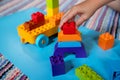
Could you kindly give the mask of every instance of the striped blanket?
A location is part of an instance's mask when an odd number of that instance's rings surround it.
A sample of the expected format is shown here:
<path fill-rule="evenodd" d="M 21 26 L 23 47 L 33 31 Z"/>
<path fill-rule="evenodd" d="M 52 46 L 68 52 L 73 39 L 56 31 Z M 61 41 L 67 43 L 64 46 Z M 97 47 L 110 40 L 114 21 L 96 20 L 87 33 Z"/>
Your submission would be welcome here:
<path fill-rule="evenodd" d="M 0 80 L 28 80 L 28 77 L 24 74 L 16 67 L 7 59 L 5 58 L 4 57 L 1 53 L 0 55 Z"/>
<path fill-rule="evenodd" d="M 115 11 L 112 9 L 106 6 L 105 6 L 101 8 L 97 11 L 96 12 L 90 19 L 86 21 L 83 25 L 88 28 L 91 29 L 102 32 L 107 32 L 105 31 L 109 32 L 115 36 L 115 38 L 119 39 L 120 41 L 120 16 L 119 12 Z M 45 0 L 0 0 L 0 16 L 4 16 L 15 12 L 18 11 L 24 10 L 32 7 L 41 8 L 41 9 L 46 11 L 46 4 Z M 60 11 L 64 11 L 64 12 L 70 8 L 74 5 L 84 0 L 59 0 L 60 7 Z"/>

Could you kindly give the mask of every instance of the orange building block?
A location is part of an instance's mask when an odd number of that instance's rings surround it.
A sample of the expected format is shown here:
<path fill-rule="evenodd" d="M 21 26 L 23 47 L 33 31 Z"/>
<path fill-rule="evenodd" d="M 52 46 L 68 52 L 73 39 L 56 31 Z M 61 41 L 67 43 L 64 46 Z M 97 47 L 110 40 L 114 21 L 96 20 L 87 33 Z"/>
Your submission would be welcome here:
<path fill-rule="evenodd" d="M 102 34 L 99 36 L 98 44 L 103 50 L 107 50 L 113 47 L 114 43 L 114 37 L 110 34 L 107 32 Z"/>
<path fill-rule="evenodd" d="M 49 18 L 49 22 L 51 22 L 55 24 L 55 25 L 59 25 L 61 19 L 64 13 L 60 12 L 62 13 L 57 13 L 59 14 L 52 16 L 53 17 Z"/>
<path fill-rule="evenodd" d="M 82 41 L 81 35 L 79 31 L 77 30 L 76 29 L 76 34 L 63 34 L 63 33 L 62 29 L 58 34 L 58 42 L 69 41 Z"/>

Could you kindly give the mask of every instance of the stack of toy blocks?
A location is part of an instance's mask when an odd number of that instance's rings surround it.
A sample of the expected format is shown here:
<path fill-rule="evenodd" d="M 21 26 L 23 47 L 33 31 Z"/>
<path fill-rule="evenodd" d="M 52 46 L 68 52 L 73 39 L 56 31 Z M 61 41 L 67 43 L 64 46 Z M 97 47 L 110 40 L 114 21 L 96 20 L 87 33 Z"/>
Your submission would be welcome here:
<path fill-rule="evenodd" d="M 37 13 L 33 13 L 31 16 L 32 19 L 29 21 L 24 23 L 24 28 L 28 31 L 29 31 L 38 27 L 44 24 L 45 22 L 44 14 L 43 14 L 39 12 L 35 12 Z"/>
<path fill-rule="evenodd" d="M 51 55 L 50 60 L 52 66 L 52 70 L 53 76 L 62 75 L 60 74 L 65 74 L 65 64 L 62 56 L 52 56 Z"/>
<path fill-rule="evenodd" d="M 107 32 L 102 34 L 99 36 L 98 44 L 103 50 L 107 50 L 113 47 L 114 43 L 114 38 L 111 34 L 110 36 L 110 33 Z"/>
<path fill-rule="evenodd" d="M 94 71 L 89 67 L 88 66 L 84 64 L 85 65 L 79 66 L 81 67 L 76 68 L 75 73 L 77 77 L 81 80 L 102 80 L 104 79 L 100 76 Z"/>
<path fill-rule="evenodd" d="M 58 13 L 59 11 L 59 0 L 46 0 L 47 10 L 47 16 L 51 17 Z"/>
<path fill-rule="evenodd" d="M 85 58 L 87 56 L 86 53 L 86 52 L 83 45 L 81 41 L 82 41 L 80 32 L 76 29 L 76 25 L 74 21 L 70 21 L 72 22 L 68 22 L 64 23 L 62 27 L 60 32 L 58 34 L 58 41 L 55 46 L 54 54 L 51 58 L 50 56 L 50 60 L 52 68 L 52 72 L 53 76 L 55 76 L 65 74 L 65 65 L 63 60 L 65 52 L 66 53 L 72 53 L 76 55 L 76 58 Z M 58 61 L 59 56 L 60 58 L 61 56 L 62 62 L 63 63 L 58 64 L 58 62 L 61 61 L 61 60 L 59 60 Z M 56 62 L 56 64 L 51 63 L 53 62 Z M 57 61 L 55 60 L 57 59 Z"/>
<path fill-rule="evenodd" d="M 82 41 L 81 35 L 79 31 L 76 29 L 76 25 L 74 21 L 70 21 L 72 22 L 68 22 L 64 23 L 61 30 L 58 34 L 58 41 L 55 46 L 54 56 L 55 55 L 60 55 L 64 57 L 64 54 L 67 53 L 72 53 L 76 55 L 76 58 L 82 58 L 86 57 L 86 52 L 83 45 L 81 41 Z"/>

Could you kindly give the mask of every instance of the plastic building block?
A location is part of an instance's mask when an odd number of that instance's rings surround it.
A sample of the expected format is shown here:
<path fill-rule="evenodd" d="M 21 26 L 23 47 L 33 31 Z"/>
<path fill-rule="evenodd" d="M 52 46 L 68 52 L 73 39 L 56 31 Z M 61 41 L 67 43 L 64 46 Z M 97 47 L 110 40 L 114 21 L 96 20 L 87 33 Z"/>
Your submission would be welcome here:
<path fill-rule="evenodd" d="M 35 13 L 34 12 L 31 16 L 32 18 L 33 19 L 24 23 L 24 28 L 28 31 L 29 31 L 38 27 L 44 24 L 45 22 L 44 15 L 42 13 L 38 12 Z"/>
<path fill-rule="evenodd" d="M 52 68 L 52 72 L 53 76 L 57 76 L 60 75 L 65 74 L 65 64 L 62 56 L 51 56 L 50 59 L 51 64 Z"/>
<path fill-rule="evenodd" d="M 44 14 L 43 14 L 39 12 L 35 12 L 37 13 L 33 13 L 31 16 L 32 20 L 35 24 L 38 24 L 43 25 L 45 22 Z"/>
<path fill-rule="evenodd" d="M 25 22 L 27 23 L 21 24 L 22 25 L 18 26 L 17 31 L 18 29 L 18 35 L 20 36 L 21 40 L 22 43 L 26 43 L 35 44 L 36 43 L 38 45 L 40 45 L 40 44 L 37 43 L 41 42 L 41 38 L 40 40 L 39 38 L 40 41 L 36 42 L 36 39 L 39 35 L 43 34 L 47 37 L 49 37 L 57 33 L 58 33 L 58 27 L 57 27 L 61 18 L 63 14 L 64 13 L 59 13 L 57 14 L 52 17 L 52 22 L 50 17 L 49 19 L 46 15 L 45 18 L 45 24 L 41 26 L 34 25 L 34 21 L 33 23 L 31 19 L 30 22 Z M 43 39 L 42 43 L 45 43 L 47 41 L 43 42 L 45 41 Z M 42 45 L 44 44 L 41 44 Z"/>
<path fill-rule="evenodd" d="M 81 80 L 102 80 L 104 79 L 100 76 L 94 71 L 89 67 L 87 65 L 83 65 L 78 68 L 76 68 L 75 73 L 77 77 Z"/>
<path fill-rule="evenodd" d="M 55 48 L 54 54 L 55 56 L 59 55 L 64 57 L 64 54 L 67 53 L 72 53 L 76 55 L 76 58 L 83 58 L 87 57 L 87 56 L 86 52 L 82 43 L 81 42 L 81 46 L 79 47 L 58 47 L 58 43 L 56 43 Z"/>
<path fill-rule="evenodd" d="M 106 80 L 116 80 L 120 80 L 120 59 L 116 59 L 116 57 L 110 56 L 114 59 L 105 60 L 107 59 L 104 60 L 102 64 L 104 65 L 105 68 L 106 66 L 105 72 L 106 70 L 108 77 L 109 75 L 108 79 L 106 77 Z M 113 50 L 114 52 L 114 49 Z M 110 51 L 111 51 L 111 50 L 110 49 Z M 119 52 L 118 51 L 118 53 L 119 53 Z"/>
<path fill-rule="evenodd" d="M 59 8 L 58 7 L 53 9 L 51 8 L 47 8 L 47 16 L 51 17 L 59 13 Z"/>
<path fill-rule="evenodd" d="M 58 34 L 58 42 L 73 41 L 82 41 L 81 35 L 79 31 L 76 30 L 76 34 L 68 34 L 64 35 L 62 29 Z"/>
<path fill-rule="evenodd" d="M 66 47 L 81 47 L 81 42 L 73 41 L 69 42 L 60 42 L 58 43 L 58 47 L 63 47 L 61 48 Z"/>
<path fill-rule="evenodd" d="M 46 0 L 47 7 L 50 8 L 54 8 L 59 7 L 59 0 Z"/>
<path fill-rule="evenodd" d="M 36 28 L 30 31 L 27 31 L 24 27 L 24 25 L 20 25 L 18 28 L 18 33 L 21 38 L 22 43 L 27 43 L 27 42 L 31 44 L 35 44 L 36 37 L 41 34 L 43 34 L 47 36 L 48 37 L 49 37 L 57 33 L 58 29 L 58 27 L 51 23 L 46 23 L 48 24 L 45 24 L 42 26 Z"/>
<path fill-rule="evenodd" d="M 40 34 L 36 39 L 36 45 L 39 47 L 46 47 L 44 46 L 48 45 L 49 41 L 49 38 L 43 34 Z"/>
<path fill-rule="evenodd" d="M 68 22 L 64 23 L 62 27 L 63 33 L 64 34 L 75 34 L 76 32 L 76 25 L 74 21 L 70 22 Z"/>
<path fill-rule="evenodd" d="M 113 76 L 113 80 L 120 80 L 120 71 L 115 71 L 117 72 L 114 72 Z"/>
<path fill-rule="evenodd" d="M 56 24 L 54 25 L 59 25 L 61 18 L 63 15 L 62 11 L 61 13 L 58 14 L 53 16 L 49 19 L 49 22 Z"/>
<path fill-rule="evenodd" d="M 25 30 L 29 31 L 37 27 L 33 25 L 35 25 L 33 21 L 31 20 L 29 21 L 24 23 L 24 26 Z"/>
<path fill-rule="evenodd" d="M 114 37 L 107 32 L 105 33 L 104 33 L 99 36 L 98 44 L 103 50 L 107 50 L 113 47 L 114 43 Z"/>

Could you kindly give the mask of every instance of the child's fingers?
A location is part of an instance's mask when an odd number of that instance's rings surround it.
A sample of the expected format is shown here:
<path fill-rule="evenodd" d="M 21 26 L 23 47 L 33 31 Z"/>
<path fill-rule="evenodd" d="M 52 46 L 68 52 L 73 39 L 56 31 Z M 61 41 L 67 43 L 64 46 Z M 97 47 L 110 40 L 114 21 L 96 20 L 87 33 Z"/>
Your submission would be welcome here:
<path fill-rule="evenodd" d="M 71 10 L 68 10 L 64 15 L 61 20 L 59 27 L 61 28 L 63 24 L 69 20 L 67 17 L 71 12 Z"/>
<path fill-rule="evenodd" d="M 64 20 L 65 16 L 69 14 L 70 10 L 68 10 L 63 16 L 60 23 L 59 27 L 61 28 L 64 22 Z"/>
<path fill-rule="evenodd" d="M 65 16 L 69 14 L 68 13 L 71 11 L 69 10 L 66 12 L 65 13 L 62 18 L 63 20 Z"/>
<path fill-rule="evenodd" d="M 87 17 L 83 15 L 81 15 L 79 19 L 76 21 L 76 25 L 79 27 L 86 19 L 87 21 Z"/>
<path fill-rule="evenodd" d="M 62 19 L 59 27 L 60 27 L 66 22 L 74 17 L 77 13 L 77 11 L 72 9 L 69 11 L 68 11 Z"/>
<path fill-rule="evenodd" d="M 76 10 L 72 10 L 67 14 L 66 15 L 63 19 L 64 23 L 65 22 L 72 19 L 73 17 L 77 15 L 77 11 Z"/>

